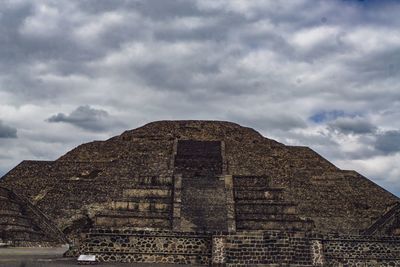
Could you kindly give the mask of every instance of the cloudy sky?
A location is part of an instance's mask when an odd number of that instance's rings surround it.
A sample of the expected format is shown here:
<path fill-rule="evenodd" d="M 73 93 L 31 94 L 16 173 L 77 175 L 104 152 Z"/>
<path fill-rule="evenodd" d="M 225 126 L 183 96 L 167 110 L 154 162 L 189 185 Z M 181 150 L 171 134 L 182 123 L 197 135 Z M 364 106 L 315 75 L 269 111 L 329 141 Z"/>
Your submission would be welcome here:
<path fill-rule="evenodd" d="M 0 5 L 0 176 L 24 159 L 53 160 L 82 142 L 105 139 L 153 120 L 172 119 L 208 119 L 233 121 L 256 129 L 266 136 L 287 144 L 309 146 L 343 169 L 355 169 L 400 197 L 400 18 L 400 1 L 302 0 L 197 0 L 78 0 L 1 0 Z"/>

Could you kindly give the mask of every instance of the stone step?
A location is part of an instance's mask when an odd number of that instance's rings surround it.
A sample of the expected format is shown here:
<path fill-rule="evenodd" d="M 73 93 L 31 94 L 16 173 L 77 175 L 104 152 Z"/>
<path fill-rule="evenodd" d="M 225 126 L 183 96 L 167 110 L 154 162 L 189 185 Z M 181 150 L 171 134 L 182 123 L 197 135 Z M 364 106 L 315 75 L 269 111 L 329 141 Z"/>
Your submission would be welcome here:
<path fill-rule="evenodd" d="M 184 162 L 175 162 L 175 169 L 180 170 L 205 170 L 211 170 L 215 171 L 216 170 L 220 170 L 222 167 L 222 162 L 220 162 L 200 161 L 202 162 L 198 161 L 194 162 L 190 161 L 186 161 Z"/>
<path fill-rule="evenodd" d="M 12 215 L 17 216 L 22 216 L 22 212 L 20 210 L 4 209 L 5 210 L 0 210 L 0 217 L 3 216 L 8 216 Z"/>
<path fill-rule="evenodd" d="M 148 228 L 167 229 L 171 227 L 171 223 L 169 217 L 145 217 L 135 216 L 123 215 L 117 216 L 99 215 L 95 217 L 95 227 L 129 227 Z"/>
<path fill-rule="evenodd" d="M 280 206 L 292 206 L 297 207 L 297 204 L 293 202 L 283 201 L 279 201 L 264 199 L 237 199 L 235 200 L 235 204 L 236 206 L 247 205 L 261 205 Z"/>
<path fill-rule="evenodd" d="M 240 205 L 236 205 L 236 214 L 260 213 L 271 214 L 297 214 L 295 206 L 287 205 L 275 205 L 265 204 L 267 205 L 259 204 L 244 204 Z"/>
<path fill-rule="evenodd" d="M 264 189 L 256 188 L 249 189 L 240 190 L 236 189 L 234 191 L 234 198 L 237 199 L 257 199 L 278 200 L 283 200 L 283 197 L 282 190 Z"/>
<path fill-rule="evenodd" d="M 181 174 L 183 178 L 186 178 L 196 176 L 201 178 L 204 177 L 220 176 L 222 172 L 221 170 L 215 170 L 197 169 L 192 169 L 188 170 L 176 169 L 176 173 Z"/>
<path fill-rule="evenodd" d="M 172 194 L 172 191 L 170 187 L 165 187 L 159 186 L 155 187 L 153 186 L 154 187 L 138 188 L 134 188 L 124 189 L 123 192 L 123 197 L 127 198 L 132 197 L 141 197 L 145 198 L 149 197 L 150 198 L 154 197 L 156 198 L 163 197 L 167 198 L 168 197 L 172 197 L 171 192 Z"/>
<path fill-rule="evenodd" d="M 285 189 L 284 188 L 272 187 L 268 185 L 256 185 L 258 186 L 253 185 L 251 186 L 236 186 L 234 187 L 234 191 L 269 191 L 279 193 L 283 193 Z"/>
<path fill-rule="evenodd" d="M 187 146 L 185 147 L 180 144 L 179 143 L 177 150 L 177 156 L 195 156 L 212 157 L 216 157 L 221 156 L 221 151 L 220 146 L 210 147 L 197 148 L 192 146 Z"/>
<path fill-rule="evenodd" d="M 5 231 L 8 233 L 11 231 L 33 231 L 32 227 L 29 225 L 17 222 L 13 223 L 0 223 L 0 231 Z"/>
<path fill-rule="evenodd" d="M 178 141 L 177 150 L 177 155 L 203 155 L 208 156 L 217 155 L 221 155 L 221 142 L 219 141 L 208 141 L 186 140 L 180 140 Z"/>
<path fill-rule="evenodd" d="M 265 176 L 233 176 L 233 180 L 234 188 L 245 187 L 259 187 L 268 186 L 270 183 L 270 178 L 269 178 Z"/>
<path fill-rule="evenodd" d="M 29 226 L 31 223 L 28 217 L 22 215 L 6 214 L 8 215 L 4 215 L 0 216 L 0 225 L 11 224 L 16 223 L 20 225 L 24 225 Z"/>
<path fill-rule="evenodd" d="M 198 169 L 202 168 L 209 169 L 217 169 L 221 168 L 222 164 L 222 162 L 221 161 L 199 160 L 186 160 L 180 159 L 182 160 L 176 160 L 175 163 L 175 168 L 194 168 Z"/>
<path fill-rule="evenodd" d="M 139 211 L 144 212 L 167 212 L 171 211 L 172 206 L 171 201 L 171 199 L 163 198 L 159 198 L 157 199 L 140 199 L 136 201 L 126 200 L 123 199 L 115 201 L 112 202 L 112 208 L 115 210 Z"/>
<path fill-rule="evenodd" d="M 152 190 L 158 190 L 156 189 L 165 190 L 169 189 L 173 186 L 171 185 L 150 185 L 136 184 L 131 187 L 125 188 L 123 189 L 135 189 Z"/>
<path fill-rule="evenodd" d="M 115 201 L 130 202 L 143 203 L 141 202 L 158 203 L 170 204 L 172 201 L 172 196 L 153 196 L 151 197 L 123 197 L 116 199 L 115 200 Z"/>
<path fill-rule="evenodd" d="M 8 199 L 9 199 L 9 191 L 4 188 L 0 187 L 0 197 L 2 197 Z"/>
<path fill-rule="evenodd" d="M 295 214 L 278 214 L 258 213 L 245 213 L 247 214 L 240 213 L 236 213 L 236 220 L 240 221 L 251 220 L 268 221 L 272 220 L 273 221 L 297 221 L 299 217 Z"/>
<path fill-rule="evenodd" d="M 165 177 L 161 176 L 151 176 L 145 177 L 147 176 L 140 176 L 142 177 L 137 177 L 130 179 L 130 184 L 135 184 L 139 186 L 171 186 L 173 182 L 172 176 Z"/>
<path fill-rule="evenodd" d="M 220 153 L 214 154 L 203 154 L 199 153 L 195 154 L 194 153 L 190 154 L 180 154 L 178 153 L 175 157 L 175 159 L 180 160 L 188 160 L 209 161 L 220 161 L 222 158 Z"/>
<path fill-rule="evenodd" d="M 238 230 L 299 230 L 297 231 L 304 230 L 308 230 L 312 229 L 312 225 L 309 221 L 305 221 L 298 219 L 299 220 L 289 221 L 277 220 L 273 221 L 273 220 L 268 221 L 256 220 L 237 220 L 236 225 Z"/>
<path fill-rule="evenodd" d="M 95 216 L 99 216 L 118 217 L 129 217 L 148 218 L 167 218 L 170 214 L 170 212 L 165 212 L 161 211 L 157 212 L 149 212 L 133 211 L 113 210 L 108 210 L 106 211 L 98 214 Z"/>
<path fill-rule="evenodd" d="M 4 199 L 0 197 L 0 210 L 11 210 L 13 211 L 20 212 L 20 205 L 16 202 L 10 201 L 6 199 Z"/>
<path fill-rule="evenodd" d="M 196 188 L 200 188 L 203 189 L 208 188 L 212 189 L 219 185 L 221 182 L 222 181 L 219 176 L 215 176 L 203 177 L 194 176 L 192 177 L 185 177 L 182 183 L 184 184 L 182 186 L 195 184 L 196 186 Z"/>
<path fill-rule="evenodd" d="M 205 166 L 218 166 L 222 164 L 222 158 L 198 157 L 176 157 L 174 166 L 176 167 L 187 166 L 192 166 L 196 167 Z"/>
<path fill-rule="evenodd" d="M 188 238 L 210 238 L 209 233 L 187 232 L 176 232 L 170 229 L 164 229 L 156 231 L 152 229 L 148 230 L 144 229 L 139 230 L 134 227 L 94 227 L 89 229 L 87 235 L 94 236 L 127 236 L 132 237 L 136 236 L 140 237 L 147 236 L 158 236 L 175 238 L 179 238 L 183 237 Z"/>

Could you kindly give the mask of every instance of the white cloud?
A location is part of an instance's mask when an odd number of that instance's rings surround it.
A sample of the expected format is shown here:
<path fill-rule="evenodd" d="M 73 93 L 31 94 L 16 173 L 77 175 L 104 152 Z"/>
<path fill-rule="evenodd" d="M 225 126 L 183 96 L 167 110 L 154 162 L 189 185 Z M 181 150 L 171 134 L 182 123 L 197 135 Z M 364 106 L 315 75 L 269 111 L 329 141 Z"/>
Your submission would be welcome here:
<path fill-rule="evenodd" d="M 328 26 L 322 25 L 324 26 L 318 26 L 314 28 L 309 28 L 301 30 L 295 33 L 292 38 L 291 42 L 296 46 L 302 49 L 308 50 L 312 49 L 316 46 L 321 44 L 336 45 L 338 36 L 340 32 L 340 28 L 333 26 Z"/>
<path fill-rule="evenodd" d="M 34 14 L 24 19 L 23 23 L 19 31 L 23 34 L 33 36 L 45 36 L 49 37 L 55 34 L 59 34 L 60 14 L 59 10 L 56 7 L 43 4 L 36 5 Z"/>

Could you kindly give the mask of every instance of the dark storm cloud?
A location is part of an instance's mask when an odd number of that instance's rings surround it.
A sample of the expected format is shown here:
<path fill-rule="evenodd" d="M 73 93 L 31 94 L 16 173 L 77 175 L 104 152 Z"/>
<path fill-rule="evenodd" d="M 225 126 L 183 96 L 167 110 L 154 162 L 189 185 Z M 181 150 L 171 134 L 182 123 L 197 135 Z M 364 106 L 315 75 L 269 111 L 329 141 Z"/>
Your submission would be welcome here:
<path fill-rule="evenodd" d="M 51 123 L 68 123 L 87 130 L 94 131 L 101 131 L 105 130 L 110 127 L 114 123 L 111 119 L 107 111 L 99 109 L 95 109 L 91 107 L 86 105 L 87 106 L 80 106 L 69 114 L 59 113 L 48 118 L 47 121 Z"/>
<path fill-rule="evenodd" d="M 10 126 L 6 125 L 0 120 L 0 138 L 17 138 L 17 129 Z"/>

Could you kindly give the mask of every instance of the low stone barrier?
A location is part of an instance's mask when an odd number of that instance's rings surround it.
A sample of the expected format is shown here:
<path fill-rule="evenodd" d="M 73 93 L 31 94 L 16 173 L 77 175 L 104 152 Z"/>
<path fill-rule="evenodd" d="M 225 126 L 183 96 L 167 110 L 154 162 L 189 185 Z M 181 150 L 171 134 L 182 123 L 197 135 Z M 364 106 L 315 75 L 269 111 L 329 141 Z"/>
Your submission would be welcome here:
<path fill-rule="evenodd" d="M 96 255 L 98 261 L 117 262 L 173 263 L 178 264 L 189 264 L 221 266 L 267 266 L 272 265 L 295 266 L 400 266 L 400 237 L 345 236 L 323 235 L 313 234 L 308 232 L 272 231 L 207 232 L 183 232 L 124 229 L 92 229 L 87 235 L 79 247 L 77 254 Z"/>

